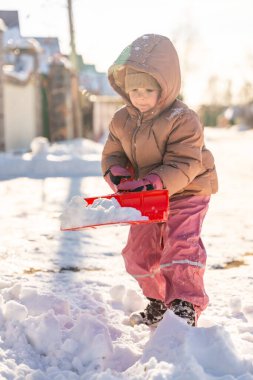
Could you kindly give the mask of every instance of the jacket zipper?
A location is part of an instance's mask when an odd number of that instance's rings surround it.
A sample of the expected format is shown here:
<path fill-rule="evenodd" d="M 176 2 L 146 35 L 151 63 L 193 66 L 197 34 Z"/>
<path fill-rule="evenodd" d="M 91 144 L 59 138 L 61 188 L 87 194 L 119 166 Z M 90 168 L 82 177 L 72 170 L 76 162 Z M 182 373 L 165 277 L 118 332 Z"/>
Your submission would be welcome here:
<path fill-rule="evenodd" d="M 136 157 L 136 136 L 141 126 L 142 122 L 142 116 L 141 113 L 138 117 L 137 122 L 137 127 L 135 131 L 134 132 L 132 139 L 132 153 L 133 159 L 135 166 L 135 176 L 138 180 L 139 176 L 139 172 Z"/>

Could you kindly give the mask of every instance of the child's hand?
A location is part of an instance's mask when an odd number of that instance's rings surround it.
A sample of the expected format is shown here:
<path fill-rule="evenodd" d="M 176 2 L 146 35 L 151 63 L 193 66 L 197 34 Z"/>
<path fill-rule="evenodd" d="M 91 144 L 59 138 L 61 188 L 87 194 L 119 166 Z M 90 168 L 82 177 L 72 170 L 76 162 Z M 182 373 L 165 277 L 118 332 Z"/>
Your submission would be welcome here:
<path fill-rule="evenodd" d="M 139 180 L 127 181 L 120 183 L 117 187 L 119 192 L 120 191 L 139 191 L 148 190 L 152 190 L 154 189 L 153 185 L 147 180 L 145 179 L 141 179 Z"/>
<path fill-rule="evenodd" d="M 131 178 L 131 176 L 130 172 L 126 169 L 118 165 L 115 165 L 108 169 L 105 174 L 104 177 L 107 183 L 108 183 L 112 190 L 116 192 L 118 189 L 118 187 L 117 186 L 123 181 L 127 180 Z"/>
<path fill-rule="evenodd" d="M 121 182 L 117 187 L 118 191 L 144 191 L 157 189 L 162 189 L 163 185 L 161 180 L 159 176 L 155 174 L 151 174 L 146 177 L 142 179 L 130 181 Z"/>

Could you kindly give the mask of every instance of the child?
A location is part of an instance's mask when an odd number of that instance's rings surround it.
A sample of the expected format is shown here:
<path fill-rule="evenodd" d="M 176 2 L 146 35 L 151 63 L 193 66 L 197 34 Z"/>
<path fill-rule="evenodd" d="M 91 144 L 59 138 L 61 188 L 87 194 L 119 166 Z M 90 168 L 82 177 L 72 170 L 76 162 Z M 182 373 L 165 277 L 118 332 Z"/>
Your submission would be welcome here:
<path fill-rule="evenodd" d="M 137 39 L 123 51 L 115 62 L 109 69 L 109 79 L 112 86 L 127 104 L 116 112 L 110 124 L 109 135 L 104 147 L 102 159 L 102 168 L 105 179 L 114 191 L 138 191 L 154 189 L 168 189 L 170 197 L 170 210 L 168 220 L 164 223 L 137 225 L 131 226 L 127 244 L 122 253 L 124 258 L 126 269 L 138 282 L 149 302 L 145 310 L 134 314 L 129 318 L 132 324 L 144 323 L 150 325 L 159 322 L 168 308 L 180 317 L 184 318 L 189 325 L 195 326 L 200 313 L 205 309 L 208 303 L 208 297 L 205 291 L 203 280 L 206 258 L 206 252 L 200 237 L 203 220 L 207 211 L 210 195 L 216 192 L 218 186 L 213 156 L 205 147 L 202 126 L 196 114 L 177 98 L 180 90 L 180 69 L 177 52 L 169 39 L 161 35 L 149 34 Z"/>

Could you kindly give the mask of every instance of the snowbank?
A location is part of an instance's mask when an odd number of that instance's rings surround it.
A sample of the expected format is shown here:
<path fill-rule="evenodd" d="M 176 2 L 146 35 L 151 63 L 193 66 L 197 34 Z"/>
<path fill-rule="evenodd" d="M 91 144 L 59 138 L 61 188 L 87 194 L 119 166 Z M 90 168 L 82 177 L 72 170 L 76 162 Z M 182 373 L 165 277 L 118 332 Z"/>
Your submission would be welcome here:
<path fill-rule="evenodd" d="M 156 329 L 151 330 L 146 326 L 129 327 L 123 317 L 123 312 L 129 312 L 129 305 L 134 305 L 134 310 L 143 306 L 141 299 L 136 292 L 128 292 L 124 286 L 112 287 L 110 291 L 112 299 L 106 301 L 102 297 L 81 288 L 80 296 L 86 306 L 72 309 L 70 302 L 52 294 L 40 294 L 37 290 L 24 287 L 20 282 L 13 285 L 2 288 L 0 300 L 0 330 L 2 339 L 0 355 L 4 355 L 4 349 L 12 353 L 12 360 L 4 360 L 0 372 L 4 379 L 14 379 L 50 380 L 67 379 L 75 380 L 98 379 L 108 380 L 115 379 L 157 380 L 162 379 L 192 380 L 235 379 L 248 380 L 253 379 L 253 366 L 251 360 L 240 357 L 228 333 L 220 326 L 192 328 L 170 311 L 166 312 L 163 320 Z M 116 323 L 111 319 L 113 302 L 117 302 L 117 308 L 120 312 Z"/>
<path fill-rule="evenodd" d="M 97 165 L 101 147 L 86 140 L 50 145 L 44 139 L 34 143 L 31 152 L 22 155 L 0 154 L 0 171 L 7 179 L 19 174 L 27 177 L 1 181 L 1 233 L 0 256 L 1 271 L 0 288 L 0 378 L 4 380 L 178 380 L 253 380 L 253 312 L 252 289 L 253 254 L 253 204 L 252 200 L 253 184 L 251 177 L 253 166 L 252 144 L 253 131 L 207 129 L 207 146 L 211 148 L 215 156 L 220 182 L 220 192 L 213 197 L 203 230 L 203 240 L 208 252 L 207 270 L 205 275 L 206 289 L 210 299 L 210 305 L 200 317 L 198 328 L 192 328 L 168 311 L 157 329 L 139 325 L 133 328 L 129 324 L 129 314 L 145 307 L 146 300 L 132 277 L 126 274 L 121 252 L 127 240 L 128 227 L 89 229 L 82 232 L 60 232 L 59 218 L 70 199 L 77 194 L 86 197 L 109 193 L 110 189 L 101 176 L 94 174 L 93 165 Z M 49 177 L 60 173 L 51 167 L 50 156 L 58 160 L 63 178 Z M 71 175 L 79 172 L 72 165 L 76 165 L 91 176 L 76 177 Z M 44 166 L 47 177 L 39 179 Z M 39 171 L 34 170 L 36 162 L 40 162 Z M 33 162 L 31 166 L 22 166 L 25 162 Z"/>
<path fill-rule="evenodd" d="M 70 177 L 94 176 L 101 175 L 101 154 L 103 145 L 86 139 L 79 139 L 56 143 L 50 145 L 47 139 L 42 137 L 37 137 L 31 143 L 31 152 L 25 153 L 11 152 L 4 154 L 0 154 L 0 180 L 21 177 L 37 178 L 56 177 Z"/>

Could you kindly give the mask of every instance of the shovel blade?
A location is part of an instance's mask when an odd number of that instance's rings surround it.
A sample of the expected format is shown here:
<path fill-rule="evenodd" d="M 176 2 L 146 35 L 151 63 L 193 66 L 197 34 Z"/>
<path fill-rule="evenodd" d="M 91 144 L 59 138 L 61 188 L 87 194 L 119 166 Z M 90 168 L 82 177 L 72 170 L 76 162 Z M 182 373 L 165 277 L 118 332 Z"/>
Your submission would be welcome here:
<path fill-rule="evenodd" d="M 149 190 L 151 191 L 133 192 L 125 192 L 101 196 L 94 197 L 84 198 L 86 202 L 90 205 L 96 200 L 102 198 L 110 199 L 114 198 L 117 200 L 121 207 L 129 207 L 134 208 L 140 211 L 143 216 L 147 216 L 149 218 L 146 220 L 136 220 L 124 221 L 114 222 L 116 221 L 100 224 L 94 224 L 77 227 L 70 228 L 66 229 L 60 229 L 63 231 L 77 231 L 82 230 L 86 228 L 94 228 L 102 226 L 115 225 L 131 225 L 136 224 L 159 223 L 164 222 L 167 220 L 169 212 L 169 195 L 167 190 Z"/>

